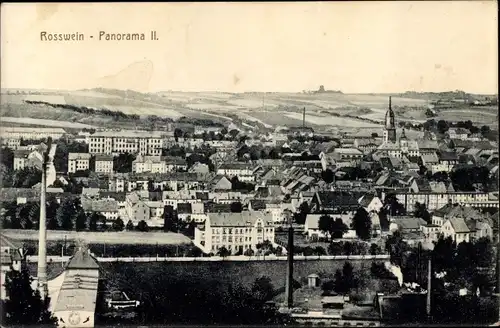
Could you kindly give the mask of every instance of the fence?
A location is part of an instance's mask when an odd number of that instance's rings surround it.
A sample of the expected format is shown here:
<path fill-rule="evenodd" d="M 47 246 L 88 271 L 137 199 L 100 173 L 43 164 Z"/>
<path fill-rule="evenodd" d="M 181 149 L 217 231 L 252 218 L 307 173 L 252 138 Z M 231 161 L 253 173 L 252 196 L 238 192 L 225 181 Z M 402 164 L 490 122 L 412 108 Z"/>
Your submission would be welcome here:
<path fill-rule="evenodd" d="M 100 262 L 202 262 L 225 261 L 287 261 L 287 256 L 277 256 L 269 255 L 267 256 L 232 256 L 222 257 L 218 256 L 206 257 L 97 257 L 96 259 Z M 333 255 L 294 256 L 294 261 L 308 261 L 331 260 L 389 260 L 390 256 L 386 254 L 382 255 Z M 67 262 L 72 257 L 68 256 L 47 256 L 47 262 Z M 27 256 L 27 262 L 38 262 L 38 256 Z"/>

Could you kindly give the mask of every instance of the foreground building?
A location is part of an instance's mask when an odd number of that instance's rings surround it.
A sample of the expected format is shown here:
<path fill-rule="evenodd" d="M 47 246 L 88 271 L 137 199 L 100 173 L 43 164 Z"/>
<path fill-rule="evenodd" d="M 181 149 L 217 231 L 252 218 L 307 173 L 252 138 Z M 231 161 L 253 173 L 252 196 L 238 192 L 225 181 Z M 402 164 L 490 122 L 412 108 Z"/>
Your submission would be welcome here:
<path fill-rule="evenodd" d="M 195 236 L 194 243 L 205 253 L 211 253 L 216 254 L 223 247 L 233 254 L 240 253 L 242 254 L 249 249 L 256 250 L 257 245 L 267 240 L 274 244 L 275 234 L 272 215 L 271 214 L 256 212 L 243 212 L 239 213 L 208 213 L 204 226 L 195 228 Z"/>

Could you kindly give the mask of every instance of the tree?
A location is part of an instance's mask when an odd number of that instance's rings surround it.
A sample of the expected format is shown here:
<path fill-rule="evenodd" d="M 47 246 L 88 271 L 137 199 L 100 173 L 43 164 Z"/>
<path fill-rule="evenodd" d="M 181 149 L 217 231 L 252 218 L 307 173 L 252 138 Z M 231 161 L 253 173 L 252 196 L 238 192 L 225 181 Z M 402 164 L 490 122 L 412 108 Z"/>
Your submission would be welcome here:
<path fill-rule="evenodd" d="M 133 231 L 134 229 L 134 225 L 132 221 L 130 219 L 127 223 L 126 228 L 127 231 Z"/>
<path fill-rule="evenodd" d="M 21 271 L 13 270 L 7 271 L 5 277 L 5 292 L 7 297 L 5 301 L 2 301 L 2 325 L 11 326 L 33 326 L 56 327 L 57 319 L 53 317 L 49 310 L 50 299 L 47 298 L 43 300 L 38 290 L 31 287 L 32 279 L 27 269 L 23 267 Z"/>
<path fill-rule="evenodd" d="M 241 202 L 234 202 L 230 204 L 230 209 L 232 213 L 241 213 L 243 209 L 242 206 Z"/>
<path fill-rule="evenodd" d="M 342 238 L 344 234 L 348 231 L 348 227 L 343 221 L 341 218 L 336 218 L 333 222 L 332 226 L 331 227 L 331 236 L 333 239 L 337 239 Z"/>
<path fill-rule="evenodd" d="M 254 250 L 250 248 L 249 247 L 246 251 L 245 249 L 244 255 L 247 256 L 253 256 L 254 254 Z"/>
<path fill-rule="evenodd" d="M 371 235 L 371 219 L 368 212 L 363 208 L 360 207 L 356 212 L 352 220 L 352 229 L 354 229 L 355 230 L 358 237 L 364 240 L 370 239 Z"/>
<path fill-rule="evenodd" d="M 181 129 L 177 128 L 174 131 L 174 136 L 176 143 L 178 140 L 178 138 L 182 137 L 184 133 L 183 132 Z"/>
<path fill-rule="evenodd" d="M 427 210 L 425 204 L 421 204 L 418 202 L 417 201 L 415 205 L 414 216 L 418 218 L 422 218 L 424 220 L 428 223 L 432 222 L 431 221 L 431 217 L 430 214 Z"/>
<path fill-rule="evenodd" d="M 371 134 L 372 139 L 373 138 L 378 138 L 378 133 L 374 132 Z"/>
<path fill-rule="evenodd" d="M 149 231 L 149 228 L 147 224 L 144 220 L 142 220 L 138 222 L 137 226 L 137 230 L 142 232 L 146 232 Z"/>
<path fill-rule="evenodd" d="M 448 131 L 449 127 L 449 123 L 443 120 L 439 120 L 437 124 L 437 128 L 439 132 L 443 134 Z"/>
<path fill-rule="evenodd" d="M 344 285 L 346 289 L 346 292 L 349 292 L 351 289 L 356 287 L 356 282 L 355 278 L 353 274 L 353 267 L 351 263 L 349 262 L 345 262 L 344 267 L 343 265 L 342 273 Z"/>
<path fill-rule="evenodd" d="M 391 263 L 397 266 L 401 266 L 403 262 L 404 253 L 407 248 L 406 242 L 404 242 L 400 232 L 396 231 L 387 238 L 385 245 L 385 249 L 388 254 L 389 252 Z"/>
<path fill-rule="evenodd" d="M 370 251 L 369 249 L 370 255 L 377 255 L 381 254 L 381 249 L 377 244 L 373 243 L 370 246 Z"/>
<path fill-rule="evenodd" d="M 115 231 L 123 231 L 124 227 L 125 227 L 124 223 L 122 219 L 118 217 L 117 219 L 113 221 L 112 225 L 112 229 Z"/>
<path fill-rule="evenodd" d="M 73 229 L 74 217 L 75 219 L 76 211 L 74 204 L 74 200 L 71 198 L 66 198 L 59 207 L 56 212 L 56 218 L 59 226 L 61 230 L 69 231 Z"/>
<path fill-rule="evenodd" d="M 265 302 L 270 300 L 273 298 L 274 294 L 274 287 L 271 282 L 270 278 L 266 276 L 263 276 L 256 279 L 253 284 L 251 290 L 254 295 L 257 299 Z"/>
<path fill-rule="evenodd" d="M 178 226 L 179 224 L 177 216 L 174 209 L 172 205 L 166 205 L 164 208 L 163 219 L 164 217 L 164 231 L 167 232 L 177 232 L 179 228 Z"/>
<path fill-rule="evenodd" d="M 319 219 L 318 226 L 319 230 L 325 233 L 326 234 L 330 234 L 332 230 L 333 222 L 334 222 L 332 217 L 328 215 L 321 215 Z"/>
<path fill-rule="evenodd" d="M 119 155 L 113 158 L 113 168 L 115 172 L 122 173 L 127 173 L 132 172 L 132 168 L 133 162 L 136 158 L 135 155 L 128 153 L 120 153 Z"/>
<path fill-rule="evenodd" d="M 223 246 L 224 247 L 219 248 L 217 252 L 217 255 L 222 257 L 224 258 L 230 255 L 231 255 L 231 253 L 227 248 Z"/>
<path fill-rule="evenodd" d="M 328 167 L 326 170 L 322 171 L 321 176 L 323 180 L 327 183 L 332 183 L 334 180 L 334 174 Z"/>
<path fill-rule="evenodd" d="M 86 229 L 87 217 L 84 211 L 83 210 L 79 210 L 77 215 L 76 218 L 75 223 L 75 227 L 76 231 L 82 231 Z"/>

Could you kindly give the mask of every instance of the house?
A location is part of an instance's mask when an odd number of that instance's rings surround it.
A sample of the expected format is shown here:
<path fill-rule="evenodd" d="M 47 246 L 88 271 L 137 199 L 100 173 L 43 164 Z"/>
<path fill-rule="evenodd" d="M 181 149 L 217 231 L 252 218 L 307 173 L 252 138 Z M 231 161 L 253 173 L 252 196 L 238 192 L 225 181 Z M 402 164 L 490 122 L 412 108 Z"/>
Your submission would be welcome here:
<path fill-rule="evenodd" d="M 447 204 L 434 211 L 432 215 L 432 224 L 442 226 L 448 218 L 459 217 L 466 219 L 480 220 L 484 218 L 484 215 L 478 210 L 472 207 L 468 206 L 462 206 L 458 204 L 453 204 L 451 200 Z"/>
<path fill-rule="evenodd" d="M 432 224 L 421 225 L 421 230 L 423 234 L 425 239 L 430 242 L 435 241 L 437 241 L 441 232 L 441 226 L 439 225 L 434 224 L 430 223 Z"/>
<path fill-rule="evenodd" d="M 464 128 L 459 128 L 461 127 L 457 128 L 448 128 L 450 129 L 446 132 L 446 136 L 450 139 L 454 139 L 467 140 L 468 137 L 470 133 L 470 131 Z"/>
<path fill-rule="evenodd" d="M 193 173 L 203 173 L 205 174 L 210 172 L 209 166 L 207 164 L 199 163 L 201 162 L 197 162 L 190 168 L 189 168 L 188 172 Z"/>
<path fill-rule="evenodd" d="M 308 240 L 315 240 L 327 238 L 330 236 L 323 231 L 319 230 L 319 224 L 320 218 L 325 214 L 307 214 L 306 219 L 304 226 L 304 233 Z M 343 234 L 342 238 L 356 238 L 356 231 L 351 228 L 352 219 L 352 215 L 348 214 L 340 214 L 336 215 L 330 215 L 334 220 L 341 219 L 348 228 L 347 232 Z"/>
<path fill-rule="evenodd" d="M 219 191 L 228 190 L 226 191 L 232 190 L 232 184 L 231 182 L 226 176 L 222 175 L 216 175 L 209 183 L 208 189 L 215 191 Z"/>
<path fill-rule="evenodd" d="M 109 155 L 101 154 L 97 154 L 95 157 L 95 172 L 100 173 L 113 173 L 113 156 Z"/>
<path fill-rule="evenodd" d="M 354 148 L 336 148 L 331 155 L 334 160 L 339 161 L 358 161 L 362 159 L 364 154 L 363 153 L 363 152 L 358 149 Z"/>
<path fill-rule="evenodd" d="M 268 214 L 257 212 L 246 212 L 237 213 L 209 213 L 203 226 L 199 226 L 195 228 L 195 233 L 194 244 L 198 246 L 204 253 L 210 253 L 217 254 L 218 250 L 223 247 L 233 254 L 239 253 L 243 254 L 249 249 L 256 251 L 257 245 L 267 240 L 274 244 L 275 232 L 272 217 Z"/>
<path fill-rule="evenodd" d="M 98 290 L 99 274 L 100 268 L 97 262 L 88 251 L 84 249 L 80 249 L 69 261 L 64 270 L 56 279 L 62 279 L 61 286 L 51 297 L 51 304 L 50 309 L 60 326 L 94 327 L 94 322 Z"/>
<path fill-rule="evenodd" d="M 0 234 L 0 263 L 1 285 L 0 296 L 3 301 L 6 297 L 6 293 L 4 284 L 6 277 L 6 273 L 13 269 L 20 272 L 22 262 L 24 258 L 25 254 L 25 250 L 22 249 L 22 244 L 14 240 L 9 238 L 3 234 Z"/>
<path fill-rule="evenodd" d="M 440 171 L 449 172 L 453 169 L 454 166 L 458 164 L 458 154 L 455 152 L 443 151 L 441 151 L 437 153 L 438 159 L 438 163 L 436 164 L 431 165 L 431 170 L 433 174 L 437 172 L 442 172 Z"/>
<path fill-rule="evenodd" d="M 160 155 L 150 156 L 142 155 L 138 155 L 132 163 L 132 172 L 135 173 L 151 172 L 154 173 L 165 173 L 167 172 L 165 163 Z"/>
<path fill-rule="evenodd" d="M 150 209 L 147 203 L 149 199 L 149 193 L 146 191 L 134 191 L 126 196 L 126 203 L 125 208 L 128 218 L 129 219 L 137 222 L 143 220 L 147 222 L 150 218 Z"/>
<path fill-rule="evenodd" d="M 117 200 L 108 199 L 98 200 L 94 200 L 82 197 L 81 203 L 84 211 L 88 213 L 98 213 L 104 216 L 108 222 L 116 220 L 119 216 L 119 208 Z"/>
<path fill-rule="evenodd" d="M 376 212 L 378 213 L 383 206 L 383 204 L 379 197 L 376 194 L 372 193 L 368 193 L 364 195 L 358 200 L 360 206 L 364 208 L 370 213 L 371 212 Z"/>
<path fill-rule="evenodd" d="M 422 165 L 426 167 L 428 169 L 426 170 L 432 171 L 433 166 L 435 166 L 439 164 L 439 159 L 436 153 L 427 153 L 429 154 L 425 154 L 421 155 Z"/>
<path fill-rule="evenodd" d="M 342 191 L 318 191 L 315 195 L 311 201 L 311 211 L 318 213 L 329 213 L 333 214 L 340 213 L 354 213 L 360 206 L 358 201 L 361 196 L 365 194 L 364 192 L 354 191 L 350 192 Z"/>
<path fill-rule="evenodd" d="M 255 178 L 253 174 L 253 167 L 245 163 L 229 163 L 223 164 L 217 169 L 217 175 L 224 175 L 230 178 L 237 176 L 240 181 L 247 181 L 252 182 Z"/>
<path fill-rule="evenodd" d="M 74 173 L 78 171 L 84 171 L 89 170 L 90 166 L 90 162 L 91 154 L 87 153 L 69 153 L 68 156 L 68 172 L 70 173 Z"/>
<path fill-rule="evenodd" d="M 423 229 L 420 227 L 427 225 L 426 221 L 421 218 L 405 216 L 401 217 L 392 217 L 388 218 L 390 223 L 389 228 L 390 231 L 395 231 L 397 230 L 403 232 L 401 233 L 418 232 Z"/>
<path fill-rule="evenodd" d="M 444 223 L 441 228 L 441 232 L 445 238 L 450 237 L 458 244 L 464 241 L 469 243 L 473 238 L 475 234 L 475 227 L 468 225 L 466 220 L 462 217 L 453 217 L 448 219 Z"/>

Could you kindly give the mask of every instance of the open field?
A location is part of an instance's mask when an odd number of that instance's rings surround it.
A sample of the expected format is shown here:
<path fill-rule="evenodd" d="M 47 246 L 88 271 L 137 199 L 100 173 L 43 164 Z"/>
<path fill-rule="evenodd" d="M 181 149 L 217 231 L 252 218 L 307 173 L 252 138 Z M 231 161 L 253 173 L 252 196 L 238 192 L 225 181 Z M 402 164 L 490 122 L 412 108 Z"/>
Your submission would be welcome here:
<path fill-rule="evenodd" d="M 10 123 L 19 123 L 25 125 L 47 126 L 49 127 L 72 128 L 78 129 L 89 128 L 95 128 L 95 126 L 87 124 L 58 120 L 52 120 L 35 118 L 17 117 L 0 117 L 0 121 L 1 123 L 5 122 Z"/>
<path fill-rule="evenodd" d="M 47 92 L 42 95 L 12 94 L 2 94 L 2 105 L 1 116 L 52 120 L 78 123 L 90 125 L 115 127 L 123 123 L 104 116 L 82 114 L 63 109 L 31 105 L 23 103 L 24 99 L 38 100 L 56 103 L 63 103 L 94 108 L 104 108 L 142 116 L 153 115 L 175 119 L 183 116 L 192 118 L 221 120 L 227 122 L 232 120 L 225 113 L 235 114 L 246 120 L 253 120 L 263 122 L 269 125 L 281 125 L 298 126 L 302 125 L 302 116 L 301 109 L 305 107 L 307 124 L 316 129 L 328 126 L 351 129 L 380 128 L 371 122 L 344 117 L 340 118 L 327 113 L 333 113 L 339 115 L 354 115 L 377 121 L 383 121 L 388 104 L 388 95 L 325 93 L 245 93 L 235 94 L 219 92 L 182 92 L 172 91 L 146 94 L 138 92 L 106 89 L 93 89 L 89 90 Z M 396 120 L 423 122 L 428 119 L 425 115 L 425 109 L 430 102 L 426 99 L 417 99 L 393 96 L 392 103 L 396 112 Z M 458 109 L 443 109 L 436 119 L 459 120 L 470 120 L 478 124 L 495 125 L 498 108 L 482 108 L 468 110 Z"/>
<path fill-rule="evenodd" d="M 130 263 L 104 262 L 100 264 L 106 275 L 128 290 L 139 281 L 150 281 L 156 277 L 173 277 L 177 276 L 190 277 L 197 280 L 208 277 L 223 282 L 240 283 L 249 287 L 258 277 L 268 276 L 276 288 L 281 288 L 285 286 L 287 261 L 221 261 L 171 262 L 140 262 Z M 303 285 L 307 284 L 307 276 L 314 273 L 319 275 L 322 279 L 332 277 L 337 269 L 342 269 L 346 260 L 313 260 L 309 261 L 295 261 L 294 266 L 294 279 Z M 365 271 L 369 273 L 373 260 L 348 260 L 354 266 L 354 272 Z M 48 269 L 53 277 L 62 272 L 61 263 L 48 263 Z M 31 273 L 36 274 L 37 263 L 28 263 Z"/>
<path fill-rule="evenodd" d="M 131 245 L 140 244 L 157 245 L 155 244 L 164 245 L 191 244 L 191 240 L 187 237 L 181 234 L 175 233 L 151 232 L 131 232 L 127 231 L 119 232 L 87 232 L 65 231 L 57 231 L 47 230 L 47 240 L 52 241 L 64 241 L 65 237 L 69 240 L 82 240 L 88 244 L 100 244 L 104 243 L 109 244 L 129 244 Z M 34 230 L 22 230 L 4 229 L 2 233 L 11 238 L 17 240 L 38 240 L 38 231 Z"/>

